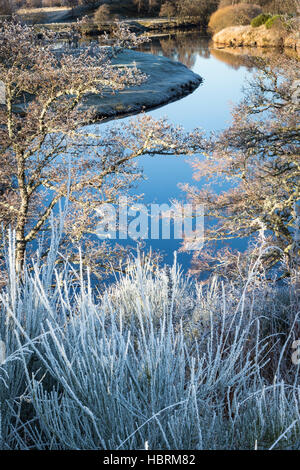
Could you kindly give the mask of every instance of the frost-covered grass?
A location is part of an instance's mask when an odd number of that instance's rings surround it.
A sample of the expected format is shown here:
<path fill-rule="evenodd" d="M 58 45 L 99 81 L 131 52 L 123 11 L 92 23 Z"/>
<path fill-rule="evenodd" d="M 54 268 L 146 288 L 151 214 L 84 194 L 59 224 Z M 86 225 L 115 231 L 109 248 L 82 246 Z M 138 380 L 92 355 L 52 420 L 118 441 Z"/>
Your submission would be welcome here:
<path fill-rule="evenodd" d="M 255 272 L 250 273 L 247 285 L 241 286 L 214 280 L 206 287 L 186 278 L 175 263 L 173 267 L 158 269 L 149 261 L 139 258 L 132 262 L 127 273 L 100 295 L 83 270 L 74 271 L 68 263 L 55 268 L 57 245 L 55 236 L 47 260 L 28 262 L 21 279 L 14 274 L 14 244 L 12 239 L 8 254 L 8 285 L 0 293 L 0 449 L 145 449 L 146 441 L 150 449 L 300 449 L 300 391 L 297 366 L 291 362 L 293 340 L 298 338 L 297 300 L 291 284 L 280 288 L 259 283 Z"/>

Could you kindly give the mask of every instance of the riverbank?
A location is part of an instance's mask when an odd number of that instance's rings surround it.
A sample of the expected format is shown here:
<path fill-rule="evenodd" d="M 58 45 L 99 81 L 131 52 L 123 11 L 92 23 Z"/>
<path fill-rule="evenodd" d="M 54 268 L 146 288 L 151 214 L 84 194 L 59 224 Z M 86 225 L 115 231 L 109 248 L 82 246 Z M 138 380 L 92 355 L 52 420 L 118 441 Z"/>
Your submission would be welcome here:
<path fill-rule="evenodd" d="M 202 82 L 202 78 L 180 62 L 177 62 L 165 57 L 154 55 L 133 50 L 125 50 L 116 57 L 111 63 L 117 67 L 137 67 L 138 70 L 147 76 L 147 80 L 139 86 L 132 86 L 116 93 L 117 94 L 105 93 L 100 96 L 96 94 L 90 94 L 85 97 L 82 107 L 83 111 L 91 107 L 96 108 L 96 116 L 97 120 L 110 119 L 123 116 L 130 115 L 156 108 L 168 103 L 175 101 L 193 92 Z M 26 113 L 26 104 L 21 103 L 15 106 L 14 111 L 20 113 Z"/>
<path fill-rule="evenodd" d="M 127 4 L 127 8 L 123 8 L 119 5 L 111 5 L 111 18 L 105 23 L 98 25 L 94 22 L 95 7 L 90 6 L 66 7 L 40 8 L 27 8 L 18 10 L 17 13 L 21 20 L 29 24 L 35 25 L 36 29 L 41 30 L 44 28 L 50 29 L 63 34 L 69 32 L 72 27 L 84 16 L 87 20 L 81 28 L 84 35 L 98 35 L 112 30 L 116 18 L 125 23 L 132 32 L 141 33 L 146 33 L 182 30 L 194 28 L 199 28 L 202 20 L 198 17 L 188 17 L 184 18 L 174 17 L 140 17 L 134 14 L 134 10 L 130 9 Z"/>
<path fill-rule="evenodd" d="M 151 54 L 131 50 L 127 50 L 118 55 L 116 65 L 120 67 L 126 66 L 131 67 L 135 66 L 143 73 L 147 75 L 147 80 L 139 86 L 134 86 L 123 90 L 113 95 L 109 94 L 101 96 L 95 95 L 89 95 L 84 101 L 84 107 L 88 107 L 92 106 L 96 108 L 97 116 L 99 120 L 134 114 L 156 108 L 168 103 L 175 101 L 193 92 L 202 82 L 202 78 L 181 63 L 161 56 L 155 56 Z"/>
<path fill-rule="evenodd" d="M 122 19 L 122 23 L 126 25 L 130 31 L 134 33 L 147 35 L 159 33 L 168 33 L 180 31 L 187 31 L 196 29 L 201 31 L 201 26 L 197 19 L 180 19 L 176 18 L 170 19 L 158 18 L 134 18 L 132 19 Z M 65 22 L 48 22 L 35 24 L 35 28 L 37 32 L 43 32 L 44 29 L 50 30 L 56 32 L 62 39 L 69 34 L 72 28 L 77 23 L 67 21 Z M 114 26 L 114 22 L 109 22 L 97 25 L 92 21 L 88 21 L 83 25 L 81 27 L 81 34 L 84 36 L 96 36 L 111 32 Z M 202 31 L 206 31 L 203 27 Z"/>
<path fill-rule="evenodd" d="M 216 46 L 235 47 L 282 47 L 294 49 L 300 56 L 300 32 L 287 33 L 284 31 L 282 32 L 276 29 L 267 29 L 265 25 L 255 28 L 250 25 L 246 26 L 234 26 L 228 27 L 220 31 L 213 36 L 213 41 Z"/>

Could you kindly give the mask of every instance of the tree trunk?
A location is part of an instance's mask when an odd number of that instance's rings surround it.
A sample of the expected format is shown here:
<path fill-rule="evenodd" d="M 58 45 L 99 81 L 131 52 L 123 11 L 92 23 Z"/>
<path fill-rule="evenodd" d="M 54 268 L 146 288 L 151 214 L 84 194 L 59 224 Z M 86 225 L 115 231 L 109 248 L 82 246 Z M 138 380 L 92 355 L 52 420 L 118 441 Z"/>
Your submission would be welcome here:
<path fill-rule="evenodd" d="M 18 182 L 21 200 L 21 203 L 17 219 L 16 232 L 16 270 L 19 274 L 23 269 L 25 256 L 26 245 L 27 243 L 25 234 L 25 230 L 28 216 L 29 198 L 26 185 L 25 160 L 24 159 L 23 154 L 16 152 L 16 154 L 18 165 Z"/>
<path fill-rule="evenodd" d="M 22 201 L 18 217 L 16 229 L 16 272 L 20 273 L 23 270 L 24 264 L 26 247 L 27 243 L 25 233 L 25 229 L 27 220 L 28 212 L 28 200 L 24 198 Z"/>
<path fill-rule="evenodd" d="M 18 273 L 22 272 L 24 265 L 26 246 L 26 242 L 24 236 L 24 232 L 23 234 L 21 229 L 21 231 L 17 230 L 16 233 L 16 272 Z"/>

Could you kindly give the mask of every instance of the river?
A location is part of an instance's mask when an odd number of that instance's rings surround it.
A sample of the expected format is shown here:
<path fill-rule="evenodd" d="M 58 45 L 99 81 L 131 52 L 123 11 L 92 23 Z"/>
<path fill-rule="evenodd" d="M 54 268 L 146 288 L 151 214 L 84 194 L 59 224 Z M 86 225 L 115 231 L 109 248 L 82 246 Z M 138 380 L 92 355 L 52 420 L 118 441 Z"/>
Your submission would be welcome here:
<path fill-rule="evenodd" d="M 150 43 L 143 45 L 143 51 L 165 56 L 182 62 L 203 78 L 203 84 L 191 94 L 181 99 L 149 112 L 155 118 L 167 117 L 172 123 L 181 125 L 188 131 L 196 127 L 202 128 L 208 132 L 222 130 L 231 122 L 231 106 L 239 102 L 243 95 L 242 89 L 252 72 L 241 57 L 229 54 L 221 50 L 213 50 L 208 37 L 203 37 L 198 33 L 181 33 L 153 38 Z M 187 157 L 160 157 L 143 157 L 140 162 L 147 180 L 141 182 L 136 190 L 138 194 L 144 193 L 144 203 L 169 203 L 170 199 L 184 200 L 185 196 L 178 187 L 179 183 L 193 183 L 192 169 L 187 161 Z M 151 248 L 164 254 L 164 262 L 172 263 L 174 252 L 181 247 L 181 240 L 145 240 L 145 250 Z M 191 253 L 178 253 L 178 259 L 184 270 L 188 270 L 191 258 Z M 246 246 L 246 241 L 237 240 L 231 243 L 231 247 L 243 250 Z M 220 186 L 220 190 L 226 189 L 226 183 Z M 112 125 L 112 122 L 99 126 Z M 132 118 L 123 118 L 124 121 Z"/>

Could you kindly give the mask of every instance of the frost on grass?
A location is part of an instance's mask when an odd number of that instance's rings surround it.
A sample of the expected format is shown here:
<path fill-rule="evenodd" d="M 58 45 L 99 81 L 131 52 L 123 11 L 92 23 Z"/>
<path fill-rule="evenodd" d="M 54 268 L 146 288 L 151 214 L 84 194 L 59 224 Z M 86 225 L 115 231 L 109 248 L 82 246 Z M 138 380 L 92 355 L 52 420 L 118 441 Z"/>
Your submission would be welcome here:
<path fill-rule="evenodd" d="M 251 272 L 247 283 L 243 287 L 215 279 L 207 286 L 198 284 L 182 275 L 176 261 L 172 267 L 158 268 L 150 261 L 139 257 L 132 263 L 127 272 L 100 296 L 82 271 L 75 271 L 68 262 L 56 269 L 57 244 L 54 239 L 46 261 L 36 260 L 27 264 L 21 280 L 14 273 L 14 241 L 12 236 L 7 252 L 8 284 L 0 293 L 0 332 L 1 344 L 0 387 L 0 445 L 3 449 L 145 449 L 145 442 L 148 449 L 299 449 L 300 433 L 298 366 L 291 362 L 291 346 L 298 332 L 297 302 L 291 283 L 281 287 L 258 283 L 255 272 Z"/>

